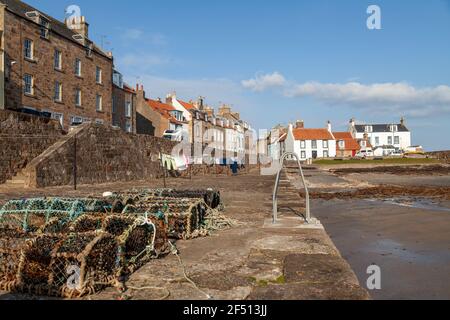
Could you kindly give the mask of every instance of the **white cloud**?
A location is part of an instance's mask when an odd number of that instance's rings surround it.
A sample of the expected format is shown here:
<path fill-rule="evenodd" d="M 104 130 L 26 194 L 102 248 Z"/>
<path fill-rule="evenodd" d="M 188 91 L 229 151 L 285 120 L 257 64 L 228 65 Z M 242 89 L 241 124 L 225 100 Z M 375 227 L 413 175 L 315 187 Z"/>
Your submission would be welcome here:
<path fill-rule="evenodd" d="M 179 79 L 169 78 L 146 75 L 138 77 L 138 82 L 144 85 L 146 92 L 146 96 L 154 98 L 159 97 L 164 98 L 168 92 L 176 91 L 178 97 L 185 100 L 196 99 L 200 96 L 205 97 L 207 103 L 217 106 L 220 103 L 228 103 L 242 106 L 246 106 L 248 104 L 242 96 L 242 89 L 237 83 L 231 80 L 223 78 L 209 78 L 191 79 L 187 78 Z M 136 81 L 136 78 L 127 79 L 132 83 Z"/>
<path fill-rule="evenodd" d="M 144 30 L 136 28 L 129 28 L 125 29 L 117 28 L 121 33 L 121 38 L 126 41 L 139 41 L 145 44 L 149 44 L 155 46 L 163 46 L 167 44 L 167 39 L 165 35 L 160 33 L 148 32 Z"/>
<path fill-rule="evenodd" d="M 310 97 L 330 106 L 351 106 L 373 114 L 390 114 L 395 113 L 413 117 L 421 117 L 445 113 L 450 113 L 450 87 L 446 85 L 442 85 L 434 87 L 429 87 L 417 88 L 405 82 L 391 83 L 362 84 L 354 81 L 343 83 L 331 83 L 309 82 L 298 84 L 288 82 L 282 74 L 275 72 L 275 73 L 257 77 L 253 79 L 242 81 L 242 85 L 249 90 L 261 92 L 275 86 L 283 87 L 285 96 L 293 98 L 298 97 Z"/>
<path fill-rule="evenodd" d="M 445 85 L 434 87 L 420 88 L 416 88 L 406 83 L 382 83 L 366 85 L 356 82 L 351 82 L 342 84 L 338 83 L 329 83 L 309 82 L 302 84 L 298 84 L 286 89 L 285 94 L 289 97 L 312 97 L 329 105 L 348 105 L 370 110 L 374 113 L 397 112 L 402 112 L 407 115 L 420 117 L 445 112 L 450 112 L 450 87 Z"/>
<path fill-rule="evenodd" d="M 124 30 L 122 36 L 124 39 L 131 40 L 137 40 L 142 38 L 143 34 L 144 34 L 142 30 L 132 28 L 134 29 L 128 29 Z"/>
<path fill-rule="evenodd" d="M 253 91 L 261 92 L 269 88 L 278 87 L 285 85 L 286 81 L 284 77 L 278 72 L 271 73 L 273 74 L 258 75 L 252 79 L 242 81 L 242 86 Z"/>

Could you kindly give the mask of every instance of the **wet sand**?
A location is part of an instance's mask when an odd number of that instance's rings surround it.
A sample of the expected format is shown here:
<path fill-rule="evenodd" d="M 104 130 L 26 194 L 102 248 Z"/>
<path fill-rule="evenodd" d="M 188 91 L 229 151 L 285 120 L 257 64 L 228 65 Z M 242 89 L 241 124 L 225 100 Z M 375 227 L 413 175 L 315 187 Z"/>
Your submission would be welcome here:
<path fill-rule="evenodd" d="M 373 199 L 316 199 L 312 201 L 312 214 L 320 219 L 338 249 L 356 273 L 361 284 L 365 285 L 369 276 L 366 272 L 369 265 L 376 264 L 382 269 L 382 289 L 369 292 L 374 299 L 450 299 L 450 201 L 425 197 L 397 198 L 378 198 L 367 196 Z M 423 177 L 416 176 L 402 177 L 391 174 L 390 178 L 400 184 L 417 185 L 430 185 L 430 179 L 423 181 Z M 371 174 L 371 183 L 378 179 Z M 362 183 L 365 179 L 363 175 L 358 175 Z M 441 184 L 443 178 L 438 185 L 450 186 L 445 183 Z"/>

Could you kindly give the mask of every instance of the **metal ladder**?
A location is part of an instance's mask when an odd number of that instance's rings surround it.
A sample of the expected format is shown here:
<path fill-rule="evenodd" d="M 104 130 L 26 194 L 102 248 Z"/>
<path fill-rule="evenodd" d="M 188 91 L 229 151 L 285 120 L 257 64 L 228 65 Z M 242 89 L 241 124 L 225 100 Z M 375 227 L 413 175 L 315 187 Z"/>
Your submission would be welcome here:
<path fill-rule="evenodd" d="M 303 183 L 305 192 L 306 214 L 305 222 L 308 224 L 312 223 L 311 215 L 310 210 L 310 205 L 309 192 L 305 180 L 302 167 L 298 155 L 294 153 L 290 152 L 285 152 L 282 156 L 280 160 L 280 167 L 278 171 L 275 183 L 273 194 L 273 224 L 277 223 L 278 215 L 278 192 L 281 174 L 283 169 L 285 160 L 289 156 L 296 158 L 299 170 L 300 175 Z"/>

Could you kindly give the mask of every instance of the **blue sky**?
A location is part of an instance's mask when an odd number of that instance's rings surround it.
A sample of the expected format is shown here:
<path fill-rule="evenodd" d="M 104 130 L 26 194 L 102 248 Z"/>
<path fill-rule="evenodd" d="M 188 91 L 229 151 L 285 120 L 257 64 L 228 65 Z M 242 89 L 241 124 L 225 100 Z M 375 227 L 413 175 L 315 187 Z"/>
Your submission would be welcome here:
<path fill-rule="evenodd" d="M 186 100 L 195 99 L 200 95 L 205 96 L 208 103 L 215 106 L 222 102 L 232 104 L 237 111 L 256 128 L 270 128 L 279 123 L 285 124 L 302 118 L 308 127 L 325 127 L 326 120 L 331 120 L 335 130 L 345 130 L 351 116 L 362 122 L 383 123 L 397 121 L 404 115 L 413 134 L 413 143 L 423 145 L 429 150 L 450 149 L 450 0 L 409 1 L 405 0 L 289 1 L 264 0 L 228 1 L 172 0 L 160 1 L 70 0 L 29 0 L 25 1 L 62 21 L 65 8 L 72 4 L 78 5 L 90 24 L 90 38 L 114 53 L 116 65 L 130 84 L 143 83 L 150 98 L 163 97 L 170 91 L 176 90 L 178 96 Z M 367 7 L 376 3 L 381 9 L 382 30 L 370 30 L 366 27 Z"/>

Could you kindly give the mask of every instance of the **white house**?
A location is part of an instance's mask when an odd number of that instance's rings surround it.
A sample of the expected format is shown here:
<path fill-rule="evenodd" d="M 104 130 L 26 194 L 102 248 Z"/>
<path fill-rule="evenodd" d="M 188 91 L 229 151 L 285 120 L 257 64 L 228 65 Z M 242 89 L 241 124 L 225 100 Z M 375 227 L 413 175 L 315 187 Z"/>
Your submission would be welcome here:
<path fill-rule="evenodd" d="M 183 127 L 183 131 L 191 137 L 192 137 L 192 129 L 190 124 L 192 120 L 192 115 L 190 111 L 190 110 L 195 107 L 191 104 L 189 104 L 177 99 L 176 93 L 171 93 L 166 96 L 166 103 L 172 106 L 178 111 L 177 113 L 178 115 L 177 120 L 181 122 L 184 122 Z"/>
<path fill-rule="evenodd" d="M 336 157 L 336 141 L 331 130 L 331 123 L 328 123 L 328 128 L 320 129 L 306 129 L 302 127 L 298 127 L 294 128 L 293 125 L 289 125 L 289 127 L 285 143 L 286 151 L 296 153 L 302 162 L 310 159 L 325 158 L 332 158 Z"/>
<path fill-rule="evenodd" d="M 350 122 L 349 131 L 351 132 L 353 137 L 358 140 L 364 139 L 366 135 L 370 143 L 374 149 L 381 146 L 393 146 L 399 149 L 404 150 L 411 146 L 411 133 L 406 126 L 403 117 L 399 124 L 364 124 L 360 125 L 356 124 L 354 118 Z"/>

